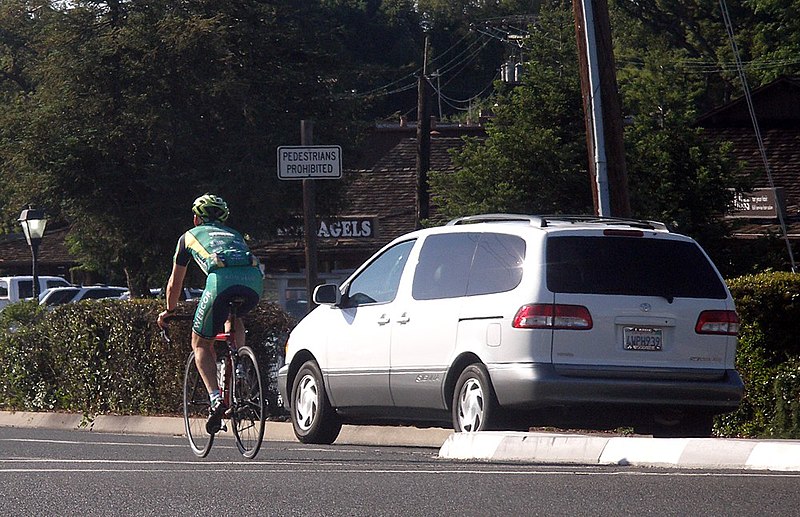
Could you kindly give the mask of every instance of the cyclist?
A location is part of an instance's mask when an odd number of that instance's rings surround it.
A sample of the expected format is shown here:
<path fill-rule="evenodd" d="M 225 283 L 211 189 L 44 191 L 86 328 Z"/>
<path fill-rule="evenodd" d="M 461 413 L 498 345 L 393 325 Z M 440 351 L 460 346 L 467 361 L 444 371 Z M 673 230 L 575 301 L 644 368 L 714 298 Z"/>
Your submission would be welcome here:
<path fill-rule="evenodd" d="M 205 289 L 198 303 L 192 326 L 192 344 L 198 369 L 208 391 L 211 404 L 206 429 L 211 435 L 220 430 L 222 417 L 227 408 L 221 396 L 217 378 L 216 356 L 213 337 L 222 330 L 224 324 L 226 329 L 230 329 L 229 302 L 238 296 L 245 300 L 237 314 L 243 314 L 255 307 L 263 291 L 263 276 L 257 259 L 250 251 L 240 233 L 223 224 L 229 216 L 228 206 L 222 198 L 211 194 L 205 194 L 195 200 L 192 207 L 194 227 L 182 234 L 178 241 L 173 260 L 173 265 L 166 291 L 166 309 L 158 315 L 158 323 L 162 328 L 166 325 L 165 318 L 174 313 L 177 305 L 188 265 L 193 258 L 207 276 Z M 241 318 L 236 318 L 235 334 L 237 346 L 244 346 L 245 329 Z"/>

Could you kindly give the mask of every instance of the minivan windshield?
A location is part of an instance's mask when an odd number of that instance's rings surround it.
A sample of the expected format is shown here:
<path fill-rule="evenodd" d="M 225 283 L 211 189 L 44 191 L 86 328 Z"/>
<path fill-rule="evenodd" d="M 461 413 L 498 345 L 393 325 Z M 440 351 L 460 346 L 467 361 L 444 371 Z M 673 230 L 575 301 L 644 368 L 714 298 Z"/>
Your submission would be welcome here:
<path fill-rule="evenodd" d="M 671 300 L 676 297 L 724 299 L 728 296 L 724 284 L 698 245 L 693 242 L 651 238 L 610 236 L 599 237 L 581 236 L 559 237 L 555 236 L 547 239 L 547 285 L 549 290 L 558 293 L 660 296 Z"/>

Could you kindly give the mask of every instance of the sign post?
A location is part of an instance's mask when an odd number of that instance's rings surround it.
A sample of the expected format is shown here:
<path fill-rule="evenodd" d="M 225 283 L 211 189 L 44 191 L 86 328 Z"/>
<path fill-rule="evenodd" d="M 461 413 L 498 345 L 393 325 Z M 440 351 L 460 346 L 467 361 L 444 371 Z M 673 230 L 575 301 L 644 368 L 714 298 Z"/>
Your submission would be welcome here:
<path fill-rule="evenodd" d="M 317 242 L 315 225 L 316 217 L 315 194 L 315 181 L 309 177 L 302 180 L 303 187 L 305 256 L 306 274 L 307 304 L 307 311 L 310 312 L 314 307 L 313 294 L 318 278 L 318 261 Z M 301 145 L 311 145 L 313 141 L 313 122 L 309 120 L 301 120 Z"/>
<path fill-rule="evenodd" d="M 279 146 L 277 152 L 278 176 L 280 180 L 302 180 L 306 279 L 307 299 L 309 313 L 313 308 L 313 292 L 318 282 L 318 265 L 315 190 L 315 179 L 338 179 L 342 177 L 341 146 L 313 146 L 313 120 L 301 120 L 301 146 Z"/>

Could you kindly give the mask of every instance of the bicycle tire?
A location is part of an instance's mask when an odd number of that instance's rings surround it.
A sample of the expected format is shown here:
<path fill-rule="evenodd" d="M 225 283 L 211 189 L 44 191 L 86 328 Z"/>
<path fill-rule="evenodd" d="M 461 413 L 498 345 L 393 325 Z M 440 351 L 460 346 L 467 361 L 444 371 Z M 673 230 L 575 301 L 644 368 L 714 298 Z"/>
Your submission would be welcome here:
<path fill-rule="evenodd" d="M 209 395 L 195 362 L 195 353 L 191 352 L 187 360 L 185 369 L 183 403 L 185 432 L 192 450 L 197 457 L 203 458 L 207 456 L 213 444 L 214 436 L 207 433 L 205 426 L 209 413 L 210 404 Z"/>
<path fill-rule="evenodd" d="M 231 414 L 231 422 L 237 447 L 242 455 L 246 458 L 251 459 L 255 457 L 260 449 L 265 429 L 266 411 L 265 396 L 266 392 L 256 354 L 250 347 L 245 346 L 238 349 L 238 365 L 234 377 L 235 402 Z"/>

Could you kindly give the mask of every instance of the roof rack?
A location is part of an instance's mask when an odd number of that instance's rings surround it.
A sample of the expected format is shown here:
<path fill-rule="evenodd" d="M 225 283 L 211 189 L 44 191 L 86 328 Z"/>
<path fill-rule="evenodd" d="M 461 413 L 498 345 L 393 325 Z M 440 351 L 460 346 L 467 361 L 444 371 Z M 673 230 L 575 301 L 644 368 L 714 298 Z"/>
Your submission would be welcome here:
<path fill-rule="evenodd" d="M 487 222 L 529 222 L 531 225 L 542 226 L 543 222 L 541 216 L 517 214 L 493 213 L 491 214 L 485 214 L 460 217 L 452 220 L 447 223 L 448 226 L 456 225 L 471 224 Z"/>
<path fill-rule="evenodd" d="M 635 228 L 670 231 L 668 226 L 663 222 L 630 218 L 604 216 L 586 215 L 548 215 L 546 216 L 541 216 L 543 223 L 543 227 L 548 225 L 548 223 L 555 222 L 599 224 L 612 224 L 629 226 Z"/>
<path fill-rule="evenodd" d="M 532 226 L 547 227 L 556 222 L 575 224 L 579 223 L 590 224 L 609 224 L 629 226 L 635 228 L 665 231 L 671 231 L 665 223 L 657 221 L 615 217 L 588 215 L 532 215 L 494 213 L 479 215 L 467 216 L 454 219 L 448 222 L 447 225 L 457 225 L 490 222 L 529 222 Z"/>

